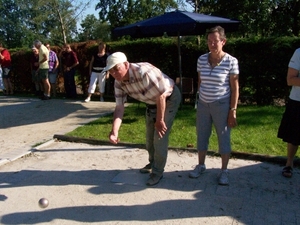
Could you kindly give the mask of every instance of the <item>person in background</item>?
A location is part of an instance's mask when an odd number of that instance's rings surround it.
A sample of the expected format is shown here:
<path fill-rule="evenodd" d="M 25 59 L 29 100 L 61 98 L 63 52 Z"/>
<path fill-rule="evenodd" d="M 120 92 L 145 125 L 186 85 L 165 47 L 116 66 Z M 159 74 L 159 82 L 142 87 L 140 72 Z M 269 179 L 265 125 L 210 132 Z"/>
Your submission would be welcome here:
<path fill-rule="evenodd" d="M 207 44 L 210 52 L 200 56 L 197 61 L 198 83 L 199 99 L 197 107 L 197 120 L 196 124 L 197 136 L 198 164 L 193 171 L 189 173 L 189 178 L 197 178 L 206 170 L 205 159 L 208 148 L 209 140 L 212 129 L 212 123 L 215 126 L 219 145 L 219 152 L 221 156 L 221 171 L 219 175 L 218 182 L 221 185 L 229 185 L 228 169 L 227 168 L 231 152 L 230 133 L 231 129 L 237 125 L 236 117 L 236 113 L 239 95 L 239 88 L 238 75 L 239 73 L 238 60 L 222 50 L 226 42 L 225 30 L 219 26 L 209 29 L 207 36 Z"/>
<path fill-rule="evenodd" d="M 44 95 L 40 98 L 43 100 L 49 100 L 50 98 L 50 90 L 51 88 L 48 77 L 49 66 L 48 62 L 49 58 L 49 52 L 47 48 L 38 40 L 36 40 L 35 42 L 34 40 L 34 45 L 39 51 L 39 59 L 38 66 L 39 64 L 38 73 L 39 78 L 42 82 L 44 91 Z"/>
<path fill-rule="evenodd" d="M 49 51 L 49 73 L 48 73 L 50 85 L 51 85 L 52 95 L 54 97 L 56 97 L 56 88 L 57 74 L 58 70 L 59 62 L 58 58 L 56 54 L 53 50 L 51 50 L 49 42 L 48 44 L 47 42 L 46 46 Z"/>
<path fill-rule="evenodd" d="M 4 88 L 4 86 L 2 76 L 2 69 L 0 64 L 0 88 L 3 92 Z"/>
<path fill-rule="evenodd" d="M 30 64 L 31 74 L 32 82 L 34 83 L 35 87 L 35 95 L 38 96 L 43 96 L 43 90 L 41 82 L 39 79 L 38 73 L 39 63 L 39 53 L 38 49 L 34 46 L 32 48 L 32 53 L 33 53 L 30 58 Z"/>
<path fill-rule="evenodd" d="M 75 72 L 76 72 L 75 68 L 79 63 L 76 53 L 72 50 L 70 45 L 69 44 L 65 44 L 61 53 L 61 60 L 63 67 L 64 81 L 64 85 L 67 99 L 68 98 L 76 99 L 77 97 L 76 87 L 75 80 Z"/>
<path fill-rule="evenodd" d="M 151 186 L 156 185 L 162 179 L 168 152 L 168 144 L 170 131 L 181 101 L 181 95 L 179 90 L 174 81 L 157 68 L 149 63 L 129 63 L 125 54 L 121 52 L 116 52 L 107 57 L 107 65 L 103 71 L 108 71 L 115 78 L 115 82 L 114 86 L 116 103 L 112 128 L 111 132 L 109 134 L 110 143 L 117 144 L 119 141 L 118 135 L 125 109 L 124 105 L 127 100 L 127 95 L 142 102 L 146 103 L 146 146 L 149 156 L 149 163 L 144 168 L 140 169 L 140 173 L 150 173 L 150 176 L 145 185 Z"/>
<path fill-rule="evenodd" d="M 0 63 L 2 70 L 2 77 L 5 90 L 5 92 L 3 89 L 3 93 L 7 95 L 13 95 L 14 93 L 12 84 L 10 79 L 11 61 L 11 57 L 9 51 L 5 48 L 4 48 L 2 43 L 0 43 Z"/>
<path fill-rule="evenodd" d="M 287 143 L 287 159 L 286 164 L 282 171 L 282 174 L 284 177 L 291 178 L 293 174 L 293 162 L 299 146 L 300 144 L 300 74 L 299 76 L 300 68 L 300 48 L 295 50 L 295 51 L 289 62 L 288 66 L 287 77 L 287 85 L 292 87 L 290 93 L 288 101 L 287 100 L 285 111 L 282 118 L 278 131 L 277 137 L 281 139 Z"/>
<path fill-rule="evenodd" d="M 97 81 L 98 83 L 100 95 L 100 101 L 103 102 L 104 100 L 103 96 L 105 91 L 105 83 L 107 78 L 108 80 L 109 73 L 102 73 L 102 71 L 106 65 L 106 61 L 108 56 L 106 53 L 106 44 L 102 42 L 98 44 L 98 52 L 92 56 L 92 58 L 89 66 L 90 82 L 88 90 L 88 95 L 86 99 L 85 98 L 85 102 L 89 102 L 91 99 L 92 94 L 95 92 Z"/>

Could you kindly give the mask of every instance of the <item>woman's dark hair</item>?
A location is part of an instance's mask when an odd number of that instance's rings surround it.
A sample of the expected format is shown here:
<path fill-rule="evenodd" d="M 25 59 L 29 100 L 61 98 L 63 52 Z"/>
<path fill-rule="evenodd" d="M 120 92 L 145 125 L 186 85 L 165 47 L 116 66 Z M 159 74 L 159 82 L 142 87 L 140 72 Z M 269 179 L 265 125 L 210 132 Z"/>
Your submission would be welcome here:
<path fill-rule="evenodd" d="M 207 37 L 208 35 L 209 34 L 218 32 L 216 33 L 219 33 L 221 40 L 226 40 L 225 29 L 223 27 L 219 26 L 214 26 L 216 27 L 210 28 L 207 32 Z"/>

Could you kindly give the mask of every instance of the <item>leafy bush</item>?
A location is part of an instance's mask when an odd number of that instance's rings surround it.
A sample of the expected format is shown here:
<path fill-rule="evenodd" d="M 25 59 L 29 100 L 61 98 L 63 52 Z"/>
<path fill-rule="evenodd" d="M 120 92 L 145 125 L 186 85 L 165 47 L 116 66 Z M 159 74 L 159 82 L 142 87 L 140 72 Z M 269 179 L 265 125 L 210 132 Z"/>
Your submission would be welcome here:
<path fill-rule="evenodd" d="M 224 47 L 224 50 L 238 59 L 240 70 L 240 98 L 242 102 L 254 102 L 260 105 L 272 104 L 275 98 L 286 99 L 289 92 L 289 88 L 286 84 L 286 76 L 288 63 L 293 53 L 300 45 L 300 39 L 295 37 L 267 38 L 256 38 L 249 38 L 229 39 Z M 179 69 L 178 38 L 157 38 L 139 39 L 131 41 L 127 40 L 123 40 L 107 43 L 109 52 L 121 51 L 126 54 L 130 62 L 139 62 L 146 61 L 151 63 L 159 68 L 166 74 L 175 79 L 180 76 Z M 200 41 L 200 46 L 190 38 L 180 38 L 180 42 L 182 70 L 182 77 L 189 77 L 194 78 L 195 90 L 197 86 L 197 76 L 196 65 L 198 57 L 208 51 L 204 37 Z M 29 59 L 31 53 L 31 49 L 25 50 L 21 50 L 12 52 L 13 67 L 12 72 L 12 80 L 17 91 L 27 92 L 31 90 L 32 85 L 31 81 Z M 97 51 L 97 43 L 94 41 L 71 44 L 72 49 L 77 53 L 80 63 L 77 69 L 80 76 L 80 83 L 85 94 L 87 92 L 89 77 L 88 71 L 90 59 L 93 52 Z M 54 46 L 54 50 L 59 54 L 61 48 Z M 63 82 L 62 78 L 57 82 Z M 63 77 L 61 73 L 59 77 Z M 110 80 L 111 84 L 114 81 Z"/>

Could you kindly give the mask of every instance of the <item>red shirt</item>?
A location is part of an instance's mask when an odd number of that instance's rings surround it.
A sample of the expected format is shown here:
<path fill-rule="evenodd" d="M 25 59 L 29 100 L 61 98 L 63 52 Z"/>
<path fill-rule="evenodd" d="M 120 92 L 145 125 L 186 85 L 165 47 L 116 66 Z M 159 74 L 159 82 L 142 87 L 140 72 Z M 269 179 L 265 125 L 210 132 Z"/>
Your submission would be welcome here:
<path fill-rule="evenodd" d="M 2 59 L 0 59 L 0 63 L 2 66 L 3 67 L 10 67 L 11 65 L 11 59 L 9 51 L 7 49 L 3 49 L 1 52 L 1 54 L 5 57 Z"/>
<path fill-rule="evenodd" d="M 62 55 L 62 64 L 67 67 L 71 67 L 73 65 L 77 62 L 78 62 L 77 56 L 75 52 L 73 51 L 69 51 L 71 52 L 63 52 Z"/>

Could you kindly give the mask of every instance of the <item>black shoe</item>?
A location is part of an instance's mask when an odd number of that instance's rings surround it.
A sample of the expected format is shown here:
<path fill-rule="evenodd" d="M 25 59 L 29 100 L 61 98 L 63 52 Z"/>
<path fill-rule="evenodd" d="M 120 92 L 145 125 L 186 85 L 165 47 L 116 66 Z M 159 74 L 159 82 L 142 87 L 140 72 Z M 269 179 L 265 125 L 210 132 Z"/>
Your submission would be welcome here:
<path fill-rule="evenodd" d="M 41 100 L 50 100 L 50 97 L 44 95 L 44 96 L 41 97 Z"/>
<path fill-rule="evenodd" d="M 163 175 L 160 175 L 152 173 L 151 172 L 150 177 L 147 182 L 146 185 L 151 186 L 158 184 L 163 177 Z"/>
<path fill-rule="evenodd" d="M 152 166 L 150 162 L 149 164 L 148 164 L 144 167 L 139 170 L 141 174 L 142 173 L 150 173 L 152 168 Z"/>

